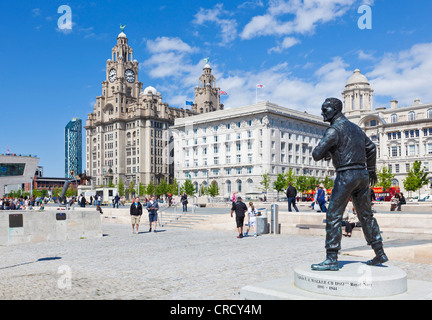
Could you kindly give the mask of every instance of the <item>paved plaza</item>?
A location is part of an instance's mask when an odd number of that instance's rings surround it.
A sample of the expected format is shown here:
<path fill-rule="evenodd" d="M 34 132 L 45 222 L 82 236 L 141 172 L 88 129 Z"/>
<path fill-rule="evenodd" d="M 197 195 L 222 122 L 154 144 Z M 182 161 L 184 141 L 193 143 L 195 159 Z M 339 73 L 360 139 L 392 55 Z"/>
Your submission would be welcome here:
<path fill-rule="evenodd" d="M 319 262 L 324 258 L 324 236 L 267 235 L 237 239 L 235 232 L 191 230 L 171 227 L 162 228 L 156 233 L 149 233 L 146 224 L 142 226 L 139 234 L 133 234 L 131 226 L 120 224 L 102 224 L 103 237 L 95 240 L 84 239 L 59 242 L 30 243 L 0 248 L 0 299 L 53 299 L 104 300 L 111 299 L 194 300 L 228 300 L 239 299 L 239 292 L 242 287 L 256 283 L 289 276 L 299 264 Z M 432 280 L 432 265 L 391 261 L 390 263 L 406 271 L 410 279 Z M 342 245 L 344 250 L 366 246 L 364 239 L 344 238 Z M 343 260 L 343 253 L 339 260 Z"/>

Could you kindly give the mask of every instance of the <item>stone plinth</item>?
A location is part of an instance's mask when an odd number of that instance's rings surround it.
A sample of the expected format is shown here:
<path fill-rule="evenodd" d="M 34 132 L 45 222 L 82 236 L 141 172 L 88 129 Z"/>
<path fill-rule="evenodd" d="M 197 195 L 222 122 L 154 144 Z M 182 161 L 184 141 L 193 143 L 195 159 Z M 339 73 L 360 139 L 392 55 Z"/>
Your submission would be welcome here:
<path fill-rule="evenodd" d="M 366 264 L 366 260 L 362 261 L 346 257 L 343 261 L 339 261 L 340 271 L 311 271 L 310 264 L 299 266 L 289 273 L 287 277 L 246 286 L 240 290 L 240 298 L 246 300 L 432 300 L 432 282 L 407 279 L 407 275 L 403 270 L 390 265 L 370 267 Z"/>
<path fill-rule="evenodd" d="M 299 288 L 310 292 L 335 296 L 359 298 L 366 297 L 381 297 L 397 295 L 406 292 L 407 288 L 407 276 L 405 272 L 397 267 L 384 265 L 382 266 L 368 266 L 365 262 L 343 261 L 339 261 L 340 271 L 312 271 L 309 264 L 299 267 L 294 270 L 294 283 Z"/>

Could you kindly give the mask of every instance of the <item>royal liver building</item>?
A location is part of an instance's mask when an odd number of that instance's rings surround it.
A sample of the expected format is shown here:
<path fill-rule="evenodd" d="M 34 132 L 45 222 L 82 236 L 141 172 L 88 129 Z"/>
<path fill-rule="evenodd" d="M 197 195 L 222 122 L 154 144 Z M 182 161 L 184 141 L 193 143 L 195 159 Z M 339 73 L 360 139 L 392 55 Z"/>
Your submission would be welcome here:
<path fill-rule="evenodd" d="M 175 108 L 163 102 L 161 94 L 151 85 L 143 89 L 143 84 L 138 80 L 139 62 L 133 58 L 133 50 L 128 44 L 128 39 L 123 31 L 117 36 L 117 45 L 113 48 L 111 57 L 106 63 L 106 79 L 102 83 L 102 94 L 97 97 L 93 112 L 88 115 L 85 128 L 86 132 L 86 173 L 93 178 L 94 184 L 98 186 L 111 183 L 118 185 L 120 178 L 126 186 L 132 181 L 136 187 L 139 182 L 146 186 L 152 181 L 156 186 L 163 180 L 171 182 L 174 176 L 174 165 L 172 145 L 172 136 L 168 127 L 174 125 L 175 118 L 183 118 L 202 113 L 208 113 L 224 108 L 220 103 L 220 94 L 208 64 L 204 67 L 200 82 L 201 86 L 195 88 L 197 99 L 191 110 Z"/>
<path fill-rule="evenodd" d="M 112 56 L 106 63 L 106 79 L 102 83 L 102 94 L 97 97 L 93 112 L 89 114 L 86 123 L 86 162 L 87 174 L 93 177 L 96 186 L 112 184 L 117 185 L 121 179 L 126 186 L 132 181 L 136 186 L 140 182 L 147 186 L 152 180 L 156 185 L 163 179 L 170 180 L 173 175 L 173 169 L 170 151 L 168 147 L 170 140 L 168 128 L 174 124 L 174 118 L 187 117 L 195 113 L 189 110 L 174 108 L 163 102 L 161 94 L 154 88 L 150 86 L 143 90 L 143 84 L 138 80 L 139 62 L 133 58 L 133 50 L 128 44 L 128 39 L 123 31 L 118 36 L 116 45 L 112 50 Z"/>

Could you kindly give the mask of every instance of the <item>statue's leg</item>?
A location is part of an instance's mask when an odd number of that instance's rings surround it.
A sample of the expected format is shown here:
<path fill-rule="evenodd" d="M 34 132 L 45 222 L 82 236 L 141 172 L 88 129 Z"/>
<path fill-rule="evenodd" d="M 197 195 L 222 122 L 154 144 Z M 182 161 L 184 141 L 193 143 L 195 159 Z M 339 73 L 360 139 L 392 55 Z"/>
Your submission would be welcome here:
<path fill-rule="evenodd" d="M 352 187 L 349 177 L 345 171 L 337 174 L 328 209 L 326 213 L 326 259 L 322 263 L 310 265 L 312 270 L 321 271 L 335 271 L 339 270 L 337 258 L 338 252 L 341 248 L 342 228 L 342 223 L 343 213 L 349 200 Z"/>
<path fill-rule="evenodd" d="M 366 240 L 375 252 L 376 256 L 373 260 L 368 261 L 368 264 L 374 265 L 386 262 L 388 259 L 383 250 L 383 241 L 378 223 L 376 219 L 373 215 L 370 196 L 369 185 L 369 176 L 366 170 L 365 170 L 358 175 L 359 186 L 353 191 L 352 198 L 353 204 L 355 208 Z"/>
<path fill-rule="evenodd" d="M 337 175 L 332 192 L 331 199 L 326 214 L 326 249 L 339 251 L 341 249 L 342 227 L 342 220 L 345 209 L 349 201 L 353 187 L 349 171 L 336 173 Z"/>

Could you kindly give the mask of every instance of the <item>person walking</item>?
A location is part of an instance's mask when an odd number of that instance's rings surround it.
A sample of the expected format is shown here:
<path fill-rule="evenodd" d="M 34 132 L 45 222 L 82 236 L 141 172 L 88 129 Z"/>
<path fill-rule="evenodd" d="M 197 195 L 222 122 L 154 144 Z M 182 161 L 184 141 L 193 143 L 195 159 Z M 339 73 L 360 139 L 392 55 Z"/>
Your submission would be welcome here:
<path fill-rule="evenodd" d="M 231 216 L 232 218 L 235 211 L 236 215 L 236 224 L 239 234 L 237 238 L 243 238 L 243 230 L 245 215 L 247 213 L 248 209 L 246 205 L 242 202 L 242 200 L 241 196 L 237 196 L 235 204 L 234 202 L 231 209 Z"/>
<path fill-rule="evenodd" d="M 134 234 L 138 234 L 139 227 L 141 218 L 143 212 L 141 202 L 140 204 L 139 199 L 138 197 L 134 199 L 134 200 L 130 207 L 130 211 L 132 227 L 133 231 Z"/>
<path fill-rule="evenodd" d="M 159 206 L 157 201 L 155 200 L 155 196 L 153 195 L 150 200 L 150 201 L 147 202 L 146 209 L 148 210 L 149 216 L 149 232 L 153 231 L 152 230 L 152 222 L 154 226 L 154 232 L 158 232 L 156 230 L 158 215 Z"/>
<path fill-rule="evenodd" d="M 254 206 L 253 202 L 249 202 L 249 208 L 247 213 L 248 215 L 248 229 L 245 235 L 246 236 L 247 236 L 251 228 L 254 233 L 254 237 L 257 237 L 256 224 L 256 216 L 258 215 L 258 211 Z"/>
<path fill-rule="evenodd" d="M 300 212 L 299 211 L 296 205 L 296 199 L 297 191 L 295 187 L 294 186 L 293 187 L 291 182 L 288 182 L 288 187 L 286 193 L 286 195 L 288 199 L 288 211 L 291 212 L 292 212 L 291 205 L 292 205 L 296 212 Z"/>
<path fill-rule="evenodd" d="M 187 212 L 187 208 L 188 200 L 187 195 L 184 191 L 182 197 L 181 195 L 181 200 L 183 207 L 183 212 Z"/>
<path fill-rule="evenodd" d="M 327 211 L 326 208 L 325 203 L 326 205 L 326 193 L 323 187 L 324 186 L 320 186 L 318 190 L 317 191 L 317 198 L 316 200 L 319 205 L 321 212 L 325 213 Z"/>
<path fill-rule="evenodd" d="M 119 208 L 119 206 L 120 198 L 118 194 L 117 193 L 114 199 L 114 208 Z"/>

